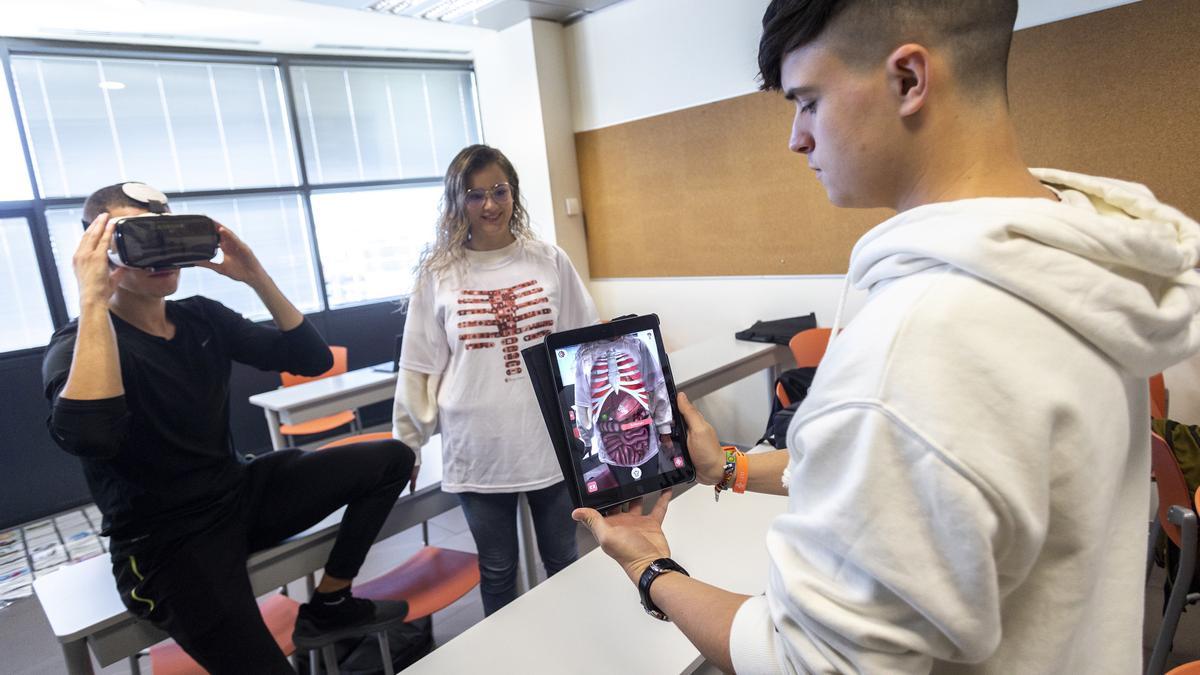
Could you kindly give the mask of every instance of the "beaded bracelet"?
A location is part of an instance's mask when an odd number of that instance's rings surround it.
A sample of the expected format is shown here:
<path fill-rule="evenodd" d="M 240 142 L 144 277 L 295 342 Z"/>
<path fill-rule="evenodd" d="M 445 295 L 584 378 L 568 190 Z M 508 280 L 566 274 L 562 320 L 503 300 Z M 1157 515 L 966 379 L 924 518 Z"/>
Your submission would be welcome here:
<path fill-rule="evenodd" d="M 734 480 L 738 463 L 738 457 L 741 453 L 734 447 L 730 446 L 724 446 L 723 449 L 725 453 L 725 464 L 723 477 L 721 481 L 714 486 L 714 500 L 719 502 L 720 493 L 724 490 L 730 489 Z"/>

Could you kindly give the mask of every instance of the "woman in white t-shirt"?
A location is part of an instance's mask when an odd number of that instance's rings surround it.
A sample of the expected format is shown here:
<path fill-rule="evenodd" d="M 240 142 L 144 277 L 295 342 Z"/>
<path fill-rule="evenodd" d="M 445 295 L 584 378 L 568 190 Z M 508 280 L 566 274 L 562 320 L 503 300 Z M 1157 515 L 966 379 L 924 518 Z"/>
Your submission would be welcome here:
<path fill-rule="evenodd" d="M 482 144 L 462 149 L 447 170 L 435 242 L 423 253 L 408 306 L 394 408 L 393 435 L 412 447 L 421 448 L 438 425 L 442 436 L 443 476 L 441 490 L 458 494 L 479 554 L 484 614 L 491 614 L 515 598 L 518 558 L 517 493 L 526 493 L 532 511 L 538 547 L 548 576 L 577 559 L 572 505 L 519 351 L 540 341 L 551 332 L 594 324 L 598 318 L 591 298 L 566 254 L 559 247 L 536 240 L 522 204 L 517 173 L 502 152 Z"/>

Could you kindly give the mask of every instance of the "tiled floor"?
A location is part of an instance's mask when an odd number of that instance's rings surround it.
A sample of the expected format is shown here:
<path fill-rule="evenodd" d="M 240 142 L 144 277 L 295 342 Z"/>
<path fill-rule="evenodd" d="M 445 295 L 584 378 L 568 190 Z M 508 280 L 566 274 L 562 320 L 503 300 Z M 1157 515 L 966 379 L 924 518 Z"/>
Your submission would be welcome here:
<path fill-rule="evenodd" d="M 64 667 L 58 646 L 35 597 L 22 597 L 0 610 L 0 673 L 7 675 L 60 675 Z M 390 569 L 418 551 L 422 545 L 421 530 L 418 526 L 376 544 L 368 555 L 360 574 L 361 579 L 370 579 Z M 435 615 L 433 620 L 435 643 L 444 644 L 484 618 L 479 592 L 477 588 Z M 461 510 L 457 508 L 428 521 L 430 545 L 475 552 L 475 546 Z M 579 540 L 581 556 L 597 546 L 585 529 L 580 528 Z M 125 662 L 102 669 L 96 666 L 97 672 L 106 675 L 126 674 L 130 672 Z M 293 597 L 304 598 L 304 581 L 300 580 L 290 585 L 289 590 Z M 544 580 L 544 572 L 539 565 L 538 574 L 539 581 Z M 148 672 L 148 666 L 143 659 L 143 672 Z"/>

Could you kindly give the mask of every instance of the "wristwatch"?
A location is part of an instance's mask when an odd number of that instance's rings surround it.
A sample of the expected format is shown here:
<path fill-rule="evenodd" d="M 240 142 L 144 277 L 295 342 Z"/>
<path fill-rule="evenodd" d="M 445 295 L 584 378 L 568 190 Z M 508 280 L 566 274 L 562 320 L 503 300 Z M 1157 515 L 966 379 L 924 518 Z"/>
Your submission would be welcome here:
<path fill-rule="evenodd" d="M 642 606 L 650 616 L 663 621 L 670 621 L 667 615 L 654 604 L 651 598 L 650 591 L 652 583 L 663 573 L 671 571 L 678 572 L 686 576 L 690 576 L 684 568 L 670 558 L 661 558 L 652 562 L 642 574 L 639 580 L 638 587 Z"/>

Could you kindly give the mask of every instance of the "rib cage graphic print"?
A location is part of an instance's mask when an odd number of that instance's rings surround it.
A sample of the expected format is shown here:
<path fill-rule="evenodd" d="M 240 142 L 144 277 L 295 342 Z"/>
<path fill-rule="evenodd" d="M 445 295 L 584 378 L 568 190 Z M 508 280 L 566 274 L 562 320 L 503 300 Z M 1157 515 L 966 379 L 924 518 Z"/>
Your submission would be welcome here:
<path fill-rule="evenodd" d="M 627 467 L 641 466 L 659 452 L 659 433 L 670 433 L 671 409 L 662 375 L 648 347 L 637 337 L 628 335 L 582 345 L 576 354 L 574 409 L 581 440 L 606 464 Z"/>
<path fill-rule="evenodd" d="M 543 285 L 535 280 L 529 280 L 508 288 L 493 290 L 463 290 L 459 293 L 457 316 L 462 318 L 457 325 L 461 332 L 458 339 L 463 342 L 465 350 L 490 349 L 499 347 L 506 378 L 523 374 L 520 356 L 521 345 L 544 337 L 552 332 L 554 321 L 549 316 L 552 312 Z M 477 327 L 480 332 L 465 332 Z M 483 317 L 468 319 L 462 317 Z"/>
<path fill-rule="evenodd" d="M 626 352 L 613 349 L 604 353 L 602 358 L 595 362 L 592 369 L 592 409 L 600 409 L 609 395 L 615 392 L 625 392 L 634 397 L 644 408 L 649 409 L 649 397 L 646 390 L 644 378 L 632 356 Z"/>

